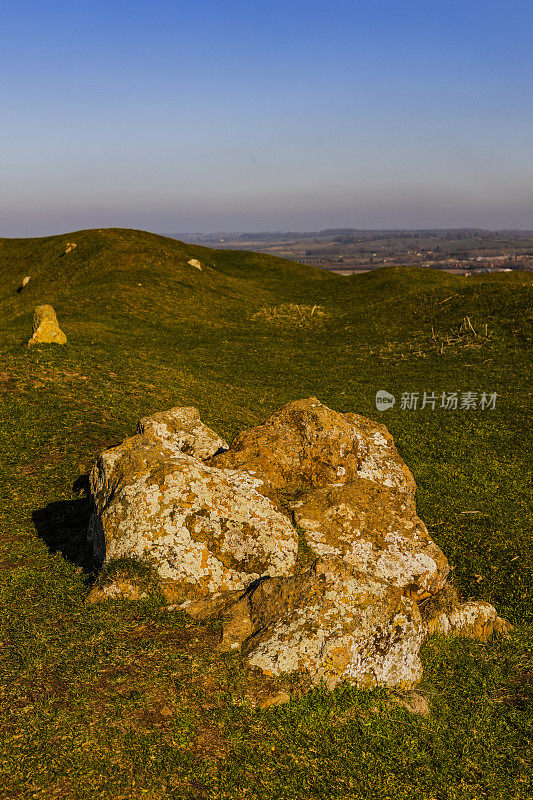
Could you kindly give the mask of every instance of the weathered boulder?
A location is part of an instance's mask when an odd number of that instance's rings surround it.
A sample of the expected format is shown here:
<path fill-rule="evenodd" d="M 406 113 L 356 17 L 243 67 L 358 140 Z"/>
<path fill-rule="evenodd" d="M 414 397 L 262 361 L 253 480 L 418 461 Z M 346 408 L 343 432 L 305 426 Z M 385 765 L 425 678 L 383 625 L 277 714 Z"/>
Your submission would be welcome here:
<path fill-rule="evenodd" d="M 201 421 L 198 409 L 191 407 L 175 407 L 165 412 L 159 412 L 139 420 L 137 429 L 137 433 L 149 433 L 166 442 L 167 446 L 171 447 L 201 460 L 206 460 L 221 450 L 227 450 L 229 446 L 225 441 Z"/>
<path fill-rule="evenodd" d="M 200 261 L 196 259 L 193 258 L 187 261 L 188 264 L 200 270 L 201 272 L 202 268 Z"/>
<path fill-rule="evenodd" d="M 219 468 L 245 470 L 262 481 L 261 491 L 281 503 L 287 498 L 296 498 L 317 487 L 346 484 L 360 477 L 397 489 L 412 497 L 416 487 L 413 477 L 396 450 L 392 438 L 385 427 L 355 414 L 342 414 L 330 409 L 312 397 L 307 399 L 289 403 L 258 427 L 242 432 L 234 441 L 229 450 L 213 457 L 211 463 Z"/>
<path fill-rule="evenodd" d="M 89 478 L 94 507 L 89 533 L 107 563 L 126 557 L 150 563 L 169 602 L 196 617 L 223 616 L 220 650 L 242 649 L 248 664 L 272 676 L 305 669 L 315 684 L 324 679 L 329 688 L 346 679 L 362 687 L 381 685 L 405 689 L 414 685 L 422 675 L 418 651 L 425 636 L 438 632 L 487 638 L 494 630 L 505 632 L 510 628 L 489 603 L 461 603 L 447 580 L 449 564 L 416 513 L 414 478 L 402 460 L 386 428 L 355 414 L 339 414 L 311 398 L 288 404 L 261 425 L 239 435 L 230 447 L 201 421 L 196 408 L 179 408 L 140 419 L 137 435 L 101 454 Z M 113 583 L 96 587 L 89 599 L 119 596 L 140 599 L 146 590 L 119 570 Z M 298 531 L 316 560 L 305 570 L 298 556 Z"/>
<path fill-rule="evenodd" d="M 382 580 L 409 593 L 419 601 L 442 590 L 450 567 L 443 553 L 431 539 L 423 522 L 417 515 L 414 501 L 410 495 L 364 478 L 356 478 L 352 483 L 321 488 L 307 494 L 304 499 L 293 504 L 295 522 L 299 526 L 312 550 L 319 556 L 340 555 L 347 564 L 373 578 Z"/>
<path fill-rule="evenodd" d="M 59 326 L 55 311 L 51 305 L 40 305 L 35 308 L 33 323 L 33 334 L 31 338 L 28 342 L 28 346 L 45 343 L 66 344 L 67 338 Z"/>
<path fill-rule="evenodd" d="M 218 592 L 242 590 L 261 575 L 290 575 L 293 571 L 297 553 L 297 535 L 289 520 L 277 511 L 269 500 L 256 491 L 254 479 L 234 471 L 221 472 L 180 451 L 167 440 L 145 432 L 125 440 L 122 444 L 102 453 L 89 477 L 94 506 L 90 527 L 92 540 L 105 540 L 105 561 L 126 557 L 150 562 L 159 576 L 162 590 L 169 599 L 198 600 Z"/>
<path fill-rule="evenodd" d="M 416 603 L 394 587 L 351 569 L 338 556 L 319 560 L 305 572 L 288 578 L 273 578 L 260 581 L 237 603 L 224 614 L 221 649 L 233 649 L 243 644 L 248 664 L 272 676 L 306 669 L 314 683 L 324 680 L 329 688 L 346 679 L 364 688 L 379 685 L 409 688 L 420 679 L 422 670 L 418 651 L 426 633 Z"/>

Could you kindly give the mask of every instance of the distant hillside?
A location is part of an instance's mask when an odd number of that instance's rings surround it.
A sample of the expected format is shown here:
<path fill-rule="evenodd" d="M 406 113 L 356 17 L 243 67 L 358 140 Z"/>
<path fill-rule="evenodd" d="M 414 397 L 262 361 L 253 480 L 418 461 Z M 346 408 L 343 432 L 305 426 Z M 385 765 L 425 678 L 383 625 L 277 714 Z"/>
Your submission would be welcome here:
<path fill-rule="evenodd" d="M 533 270 L 533 233 L 526 231 L 489 231 L 477 229 L 410 230 L 376 230 L 331 229 L 315 232 L 290 232 L 187 234 L 175 236 L 188 242 L 227 249 L 248 250 L 270 254 L 316 266 L 328 270 L 357 271 L 373 269 L 394 265 L 465 271 L 488 269 Z"/>
<path fill-rule="evenodd" d="M 51 302 L 67 325 L 83 325 L 120 329 L 123 335 L 125 320 L 136 320 L 170 335 L 179 326 L 182 331 L 219 327 L 224 321 L 237 329 L 248 329 L 251 315 L 265 305 L 292 303 L 298 305 L 323 304 L 327 311 L 323 331 L 329 344 L 342 333 L 344 323 L 357 320 L 360 337 L 366 338 L 374 326 L 361 328 L 361 317 L 370 317 L 376 308 L 389 317 L 389 324 L 394 328 L 403 323 L 396 313 L 401 309 L 415 319 L 423 317 L 437 325 L 444 319 L 451 323 L 460 316 L 467 298 L 475 296 L 482 305 L 490 304 L 497 286 L 498 302 L 487 313 L 496 315 L 500 325 L 507 304 L 513 306 L 520 302 L 515 296 L 516 289 L 531 281 L 522 274 L 488 278 L 482 285 L 494 288 L 479 295 L 480 278 L 469 284 L 454 277 L 434 271 L 391 267 L 357 278 L 341 278 L 310 266 L 259 253 L 211 249 L 140 231 L 119 229 L 81 231 L 36 239 L 0 239 L 1 327 L 7 331 L 27 331 L 33 308 L 38 303 Z M 425 296 L 428 291 L 435 292 L 435 304 L 421 305 L 415 298 Z M 453 290 L 453 300 L 440 308 L 438 298 Z M 27 287 L 18 295 L 16 291 L 24 276 L 32 277 Z M 187 263 L 196 258 L 202 265 L 201 271 Z M 65 254 L 68 242 L 76 243 L 76 248 Z M 379 338 L 388 335 L 384 329 Z"/>

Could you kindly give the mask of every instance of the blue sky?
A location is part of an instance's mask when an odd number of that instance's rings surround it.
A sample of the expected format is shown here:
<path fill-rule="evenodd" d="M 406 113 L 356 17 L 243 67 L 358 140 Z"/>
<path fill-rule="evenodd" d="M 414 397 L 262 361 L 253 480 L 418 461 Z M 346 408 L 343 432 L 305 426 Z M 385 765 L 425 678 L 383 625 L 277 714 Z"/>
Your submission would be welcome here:
<path fill-rule="evenodd" d="M 529 0 L 395 0 L 227 2 L 163 2 L 159 0 L 42 2 L 3 3 L 0 84 L 0 236 L 43 235 L 90 227 L 121 226 L 168 232 L 263 230 L 306 230 L 330 227 L 533 227 L 533 3 Z"/>

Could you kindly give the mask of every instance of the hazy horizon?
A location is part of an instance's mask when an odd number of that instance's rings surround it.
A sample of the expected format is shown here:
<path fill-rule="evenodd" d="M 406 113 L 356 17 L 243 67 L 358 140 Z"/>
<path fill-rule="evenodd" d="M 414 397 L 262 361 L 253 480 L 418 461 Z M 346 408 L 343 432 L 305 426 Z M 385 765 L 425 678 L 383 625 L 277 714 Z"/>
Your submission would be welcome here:
<path fill-rule="evenodd" d="M 199 2 L 194 5 L 142 0 L 83 3 L 52 2 L 45 4 L 23 0 L 4 12 L 2 161 L 0 199 L 0 236 L 42 236 L 89 228 L 124 227 L 155 231 L 312 231 L 330 228 L 391 229 L 482 228 L 488 230 L 533 229 L 533 55 L 530 44 L 533 28 L 533 5 L 522 0 L 452 0 L 442 6 L 416 0 L 406 5 L 391 0 L 280 2 L 266 4 Z"/>
<path fill-rule="evenodd" d="M 135 230 L 160 236 L 179 239 L 183 237 L 226 237 L 243 236 L 249 235 L 256 236 L 262 234 L 266 236 L 285 236 L 290 235 L 295 236 L 328 235 L 342 232 L 368 234 L 373 234 L 432 233 L 440 233 L 468 231 L 499 235 L 504 234 L 524 234 L 528 236 L 533 236 L 533 228 L 518 228 L 514 227 L 494 228 L 482 228 L 478 226 L 436 227 L 371 228 L 355 228 L 351 226 L 314 228 L 297 230 L 293 229 L 280 229 L 232 230 L 162 231 L 128 227 L 124 227 L 124 229 Z M 57 230 L 42 234 L 37 234 L 6 236 L 0 235 L 0 238 L 22 238 L 44 238 L 75 233 L 82 230 L 105 230 L 122 229 L 123 226 L 108 225 L 85 228 L 72 228 Z"/>

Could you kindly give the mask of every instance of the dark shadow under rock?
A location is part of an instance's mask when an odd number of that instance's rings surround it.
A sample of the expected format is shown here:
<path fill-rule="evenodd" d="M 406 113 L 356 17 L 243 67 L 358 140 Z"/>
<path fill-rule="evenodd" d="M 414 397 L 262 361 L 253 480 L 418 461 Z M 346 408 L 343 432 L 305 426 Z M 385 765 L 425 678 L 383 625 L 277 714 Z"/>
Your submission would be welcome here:
<path fill-rule="evenodd" d="M 88 576 L 95 577 L 102 566 L 105 554 L 99 545 L 98 538 L 92 530 L 90 533 L 90 522 L 92 511 L 92 504 L 88 496 L 71 500 L 53 502 L 43 508 L 35 510 L 31 515 L 37 534 L 46 544 L 51 553 L 60 552 L 68 561 L 81 567 Z M 83 481 L 78 478 L 77 489 L 83 488 Z"/>

